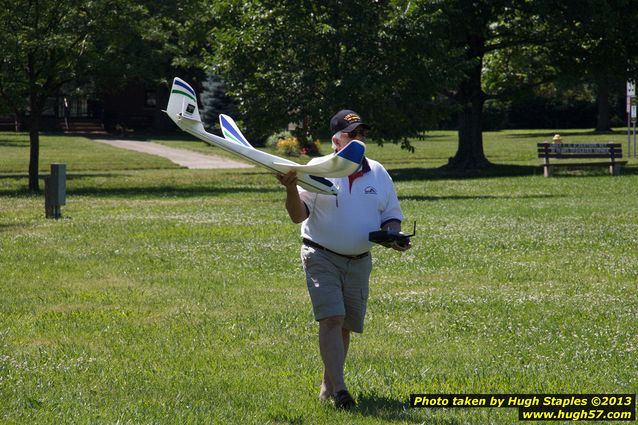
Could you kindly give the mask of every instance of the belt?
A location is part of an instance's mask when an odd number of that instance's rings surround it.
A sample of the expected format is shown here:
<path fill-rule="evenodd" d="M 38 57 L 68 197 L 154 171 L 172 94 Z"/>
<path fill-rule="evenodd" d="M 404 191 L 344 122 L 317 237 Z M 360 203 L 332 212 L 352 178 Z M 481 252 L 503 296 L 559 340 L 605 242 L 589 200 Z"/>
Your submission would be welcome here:
<path fill-rule="evenodd" d="M 302 241 L 304 245 L 310 247 L 328 252 L 346 258 L 350 260 L 355 260 L 364 258 L 368 256 L 370 252 L 366 252 L 358 255 L 347 255 L 341 254 L 324 247 L 321 245 L 309 239 L 303 238 Z"/>

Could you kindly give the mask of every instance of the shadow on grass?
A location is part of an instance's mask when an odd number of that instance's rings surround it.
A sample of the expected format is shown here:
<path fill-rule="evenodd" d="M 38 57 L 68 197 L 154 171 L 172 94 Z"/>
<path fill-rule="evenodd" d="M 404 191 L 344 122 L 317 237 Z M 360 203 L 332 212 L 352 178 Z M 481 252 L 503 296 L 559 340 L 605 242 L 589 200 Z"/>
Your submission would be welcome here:
<path fill-rule="evenodd" d="M 185 185 L 160 185 L 115 187 L 100 187 L 92 186 L 89 182 L 86 186 L 74 187 L 67 186 L 67 196 L 120 197 L 145 198 L 160 198 L 164 197 L 185 198 L 215 196 L 219 196 L 237 193 L 268 193 L 281 191 L 279 187 L 268 187 L 244 185 L 230 186 L 215 186 L 211 184 Z M 25 180 L 20 187 L 8 188 L 0 188 L 0 196 L 8 196 L 26 198 L 39 198 L 44 196 L 44 186 L 43 179 L 48 173 L 40 173 L 40 192 L 32 192 L 27 189 L 28 174 L 9 174 L 0 174 L 0 180 Z M 80 181 L 85 178 L 108 177 L 120 177 L 128 174 L 122 173 L 75 173 L 67 175 L 67 181 Z"/>
<path fill-rule="evenodd" d="M 373 394 L 362 396 L 357 398 L 357 404 L 356 411 L 365 416 L 375 417 L 384 421 L 394 421 L 408 423 L 423 423 L 424 419 L 415 414 L 415 410 L 409 408 L 407 400 L 395 399 L 379 396 Z"/>
<path fill-rule="evenodd" d="M 0 147 L 9 147 L 28 148 L 29 146 L 29 140 L 23 141 L 6 140 L 0 139 L 0 140 Z"/>
<path fill-rule="evenodd" d="M 105 197 L 144 198 L 185 198 L 219 196 L 229 194 L 248 193 L 262 193 L 279 191 L 279 188 L 266 188 L 246 186 L 230 187 L 185 187 L 157 186 L 156 187 L 96 188 L 91 187 L 71 189 L 67 190 L 67 197 L 78 196 Z M 44 197 L 44 190 L 37 193 L 30 192 L 25 188 L 16 190 L 8 189 L 4 190 L 0 189 L 0 196 L 7 196 L 29 198 L 35 198 Z"/>
<path fill-rule="evenodd" d="M 97 177 L 117 177 L 122 176 L 125 174 L 108 172 L 109 173 L 73 173 L 66 176 L 67 180 L 74 180 L 86 178 Z M 8 173 L 6 174 L 0 174 L 0 180 L 5 179 L 28 179 L 28 174 L 24 173 Z M 44 177 L 49 175 L 51 171 L 48 170 L 39 172 L 39 179 L 43 182 Z"/>
<path fill-rule="evenodd" d="M 408 195 L 406 196 L 399 196 L 399 200 L 404 201 L 425 201 L 432 202 L 436 201 L 475 200 L 487 200 L 510 199 L 538 199 L 555 198 L 566 197 L 562 195 L 529 195 L 507 196 L 477 195 L 479 196 L 416 196 Z"/>
<path fill-rule="evenodd" d="M 137 197 L 144 198 L 148 197 L 157 198 L 165 197 L 184 198 L 196 197 L 217 196 L 241 193 L 262 193 L 279 191 L 279 188 L 268 188 L 248 186 L 220 187 L 201 186 L 183 187 L 161 186 L 153 187 L 100 188 L 78 188 L 70 190 L 66 193 L 69 195 L 101 197 Z"/>
<path fill-rule="evenodd" d="M 22 225 L 18 224 L 4 224 L 0 223 L 0 233 L 6 232 L 16 228 L 22 227 Z"/>
<path fill-rule="evenodd" d="M 493 165 L 484 169 L 468 170 L 453 170 L 445 167 L 433 168 L 404 168 L 388 170 L 391 176 L 394 181 L 409 181 L 428 180 L 451 179 L 472 179 L 502 177 L 528 176 L 539 175 L 543 173 L 542 167 L 536 166 L 510 165 Z"/>
<path fill-rule="evenodd" d="M 394 181 L 447 180 L 461 180 L 506 177 L 543 176 L 543 169 L 542 165 L 508 165 L 496 164 L 486 168 L 474 170 L 452 170 L 445 167 L 433 168 L 403 168 L 388 170 L 389 173 Z M 557 171 L 552 178 L 563 177 L 610 176 L 605 166 L 598 167 L 582 167 L 590 171 L 576 173 L 570 168 L 566 168 L 561 171 Z M 619 176 L 628 175 L 638 175 L 638 167 L 632 166 L 622 168 Z M 572 169 L 579 169 L 578 164 L 574 164 Z"/>

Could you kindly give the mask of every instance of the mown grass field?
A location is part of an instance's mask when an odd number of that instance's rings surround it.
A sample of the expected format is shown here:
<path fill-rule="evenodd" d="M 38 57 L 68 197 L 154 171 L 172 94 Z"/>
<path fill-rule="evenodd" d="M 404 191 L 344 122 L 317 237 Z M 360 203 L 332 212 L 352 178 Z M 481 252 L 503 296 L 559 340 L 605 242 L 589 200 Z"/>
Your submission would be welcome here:
<path fill-rule="evenodd" d="M 100 145 L 80 137 L 43 136 L 41 170 L 46 171 L 50 162 L 66 162 L 69 174 L 67 203 L 60 221 L 44 220 L 43 197 L 25 193 L 28 137 L 0 132 L 0 424 L 106 423 L 111 424 L 289 423 L 296 424 L 349 423 L 506 424 L 518 422 L 517 409 L 408 409 L 409 393 L 638 393 L 638 161 L 632 160 L 619 177 L 605 175 L 606 170 L 564 172 L 548 180 L 536 166 L 535 143 L 550 138 L 550 131 L 485 133 L 487 157 L 500 165 L 494 174 L 462 178 L 436 171 L 456 149 L 453 132 L 431 132 L 412 155 L 391 144 L 381 148 L 369 143 L 368 155 L 383 162 L 393 175 L 407 220 L 419 222 L 413 249 L 402 254 L 376 247 L 365 333 L 353 337 L 345 378 L 360 404 L 353 412 L 339 412 L 316 399 L 322 372 L 316 332 L 299 259 L 299 228 L 288 220 L 283 206 L 284 192 L 273 177 L 259 170 L 185 170 L 162 159 Z M 579 131 L 563 131 L 565 142 L 620 141 L 626 149 L 626 137 L 622 132 L 601 136 Z M 198 142 L 165 139 L 160 142 L 196 150 L 216 151 Z"/>

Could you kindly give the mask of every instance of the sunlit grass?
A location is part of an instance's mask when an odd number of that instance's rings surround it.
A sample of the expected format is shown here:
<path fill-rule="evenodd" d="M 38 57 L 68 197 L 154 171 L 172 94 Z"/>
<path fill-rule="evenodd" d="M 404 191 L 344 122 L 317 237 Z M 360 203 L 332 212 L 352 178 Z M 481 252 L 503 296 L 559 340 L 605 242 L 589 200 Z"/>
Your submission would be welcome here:
<path fill-rule="evenodd" d="M 634 335 L 638 316 L 638 177 L 631 166 L 621 177 L 590 174 L 547 179 L 539 175 L 458 179 L 415 174 L 414 179 L 394 178 L 407 220 L 419 222 L 413 249 L 403 254 L 376 248 L 365 334 L 354 336 L 345 378 L 361 404 L 356 411 L 342 414 L 316 400 L 321 374 L 316 332 L 299 260 L 299 230 L 287 217 L 283 207 L 284 192 L 274 178 L 260 170 L 214 170 L 158 169 L 153 157 L 108 148 L 102 162 L 60 150 L 60 159 L 69 163 L 68 197 L 61 221 L 44 220 L 43 197 L 26 194 L 21 159 L 7 160 L 0 142 L 0 423 L 423 423 L 444 424 L 517 422 L 516 409 L 408 410 L 409 393 L 638 393 L 638 341 Z M 438 167 L 454 152 L 453 136 L 443 132 L 439 148 L 420 141 L 414 156 L 391 144 L 381 148 L 369 144 L 369 155 L 386 163 L 395 177 L 401 168 Z M 512 131 L 485 140 L 488 153 L 499 143 L 508 164 L 534 164 L 535 135 L 522 145 Z M 148 170 L 129 169 L 127 162 L 141 164 L 148 159 Z M 43 137 L 43 154 L 54 143 L 66 143 Z M 92 149 L 87 140 L 68 141 Z M 93 164 L 77 173 L 74 164 Z"/>
<path fill-rule="evenodd" d="M 40 155 L 39 168 L 42 173 L 50 171 L 49 164 L 58 162 L 66 163 L 69 171 L 77 172 L 84 171 L 92 171 L 169 168 L 179 168 L 179 166 L 164 158 L 126 151 L 106 145 L 97 143 L 81 136 L 45 135 L 40 137 Z M 0 132 L 0 150 L 3 154 L 0 158 L 0 173 L 27 173 L 29 162 L 29 138 L 27 133 L 20 133 Z"/>

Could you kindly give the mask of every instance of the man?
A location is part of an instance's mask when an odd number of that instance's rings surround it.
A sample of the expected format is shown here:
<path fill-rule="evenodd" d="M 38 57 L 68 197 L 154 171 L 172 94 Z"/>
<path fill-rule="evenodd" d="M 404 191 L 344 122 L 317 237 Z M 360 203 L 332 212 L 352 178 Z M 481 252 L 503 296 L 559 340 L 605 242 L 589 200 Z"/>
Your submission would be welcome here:
<path fill-rule="evenodd" d="M 286 209 L 293 222 L 302 223 L 301 230 L 303 241 L 301 257 L 315 317 L 319 324 L 319 347 L 324 366 L 324 373 L 319 396 L 322 401 L 334 397 L 336 407 L 346 409 L 353 407 L 355 403 L 344 382 L 344 364 L 350 341 L 350 332 L 362 333 L 368 295 L 369 280 L 372 264 L 368 234 L 381 228 L 393 232 L 400 232 L 403 215 L 390 176 L 381 164 L 364 157 L 358 171 L 347 177 L 330 179 L 339 192 L 337 196 L 319 194 L 306 191 L 297 186 L 297 177 L 294 171 L 277 177 L 286 190 Z M 353 140 L 365 141 L 366 133 L 369 128 L 353 110 L 341 110 L 331 119 L 332 145 L 337 152 Z M 387 246 L 399 251 L 410 249 L 409 242 L 403 245 L 396 243 Z"/>

